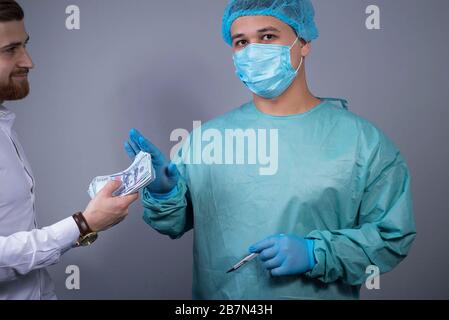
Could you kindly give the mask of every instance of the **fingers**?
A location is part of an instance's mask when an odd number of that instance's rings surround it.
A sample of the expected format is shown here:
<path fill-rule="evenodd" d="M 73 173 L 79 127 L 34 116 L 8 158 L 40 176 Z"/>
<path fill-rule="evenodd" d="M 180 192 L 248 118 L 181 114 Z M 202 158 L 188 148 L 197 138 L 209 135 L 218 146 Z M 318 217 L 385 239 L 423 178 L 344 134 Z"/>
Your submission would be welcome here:
<path fill-rule="evenodd" d="M 164 161 L 163 156 L 159 149 L 155 146 L 148 140 L 146 139 L 142 136 L 140 136 L 138 140 L 138 144 L 141 150 L 151 154 L 153 162 L 153 163 L 158 164 L 163 164 Z"/>
<path fill-rule="evenodd" d="M 259 259 L 263 262 L 265 262 L 273 258 L 277 255 L 279 251 L 279 247 L 276 245 L 262 251 L 259 256 Z"/>
<path fill-rule="evenodd" d="M 130 130 L 129 135 L 130 140 L 137 145 L 138 145 L 138 141 L 139 137 L 144 136 L 136 129 L 134 128 Z"/>
<path fill-rule="evenodd" d="M 270 270 L 278 268 L 282 266 L 283 260 L 278 256 L 274 257 L 274 258 L 267 261 L 263 263 L 263 267 L 268 270 Z"/>
<path fill-rule="evenodd" d="M 139 194 L 137 193 L 133 193 L 133 194 L 121 197 L 120 196 L 120 200 L 124 205 L 124 206 L 128 207 L 128 206 L 139 198 Z"/>
<path fill-rule="evenodd" d="M 275 245 L 276 241 L 274 237 L 270 237 L 257 243 L 253 245 L 249 248 L 250 253 L 259 253 L 264 250 L 269 248 Z"/>
<path fill-rule="evenodd" d="M 133 147 L 131 146 L 129 142 L 125 142 L 124 144 L 124 148 L 126 152 L 130 159 L 134 159 L 137 154 L 137 153 Z"/>
<path fill-rule="evenodd" d="M 164 163 L 164 159 L 163 155 L 158 148 L 147 139 L 136 129 L 132 129 L 129 134 L 131 146 L 133 146 L 134 150 L 141 150 L 145 152 L 150 153 L 152 157 L 153 163 L 157 165 L 161 165 Z"/>
<path fill-rule="evenodd" d="M 99 195 L 108 197 L 112 197 L 112 194 L 122 185 L 121 181 L 115 180 L 108 182 L 100 191 L 98 194 Z"/>
<path fill-rule="evenodd" d="M 153 150 L 149 150 L 150 148 L 149 144 L 142 143 L 142 145 L 140 142 L 141 140 L 145 142 L 147 140 L 138 130 L 133 128 L 134 129 L 131 129 L 129 134 L 130 140 L 130 141 L 134 147 L 140 150 L 150 153 L 150 151 L 154 151 Z"/>
<path fill-rule="evenodd" d="M 128 214 L 129 206 L 139 198 L 139 194 L 138 193 L 134 193 L 129 195 L 116 197 L 114 199 L 114 206 L 118 214 L 122 214 L 126 215 Z"/>
<path fill-rule="evenodd" d="M 276 277 L 281 276 L 285 276 L 290 275 L 290 274 L 289 270 L 285 267 L 284 266 L 280 266 L 280 267 L 275 268 L 270 271 L 271 275 Z"/>
<path fill-rule="evenodd" d="M 139 148 L 138 140 L 140 136 L 142 136 L 139 131 L 133 128 L 133 129 L 130 130 L 129 135 L 129 143 L 131 147 L 132 147 L 136 154 L 140 152 L 141 150 L 140 146 Z"/>
<path fill-rule="evenodd" d="M 141 150 L 141 148 L 138 143 L 139 137 L 143 137 L 140 132 L 136 129 L 135 130 L 134 128 L 130 130 L 129 135 L 129 142 L 131 147 L 135 150 L 136 154 L 140 152 Z"/>

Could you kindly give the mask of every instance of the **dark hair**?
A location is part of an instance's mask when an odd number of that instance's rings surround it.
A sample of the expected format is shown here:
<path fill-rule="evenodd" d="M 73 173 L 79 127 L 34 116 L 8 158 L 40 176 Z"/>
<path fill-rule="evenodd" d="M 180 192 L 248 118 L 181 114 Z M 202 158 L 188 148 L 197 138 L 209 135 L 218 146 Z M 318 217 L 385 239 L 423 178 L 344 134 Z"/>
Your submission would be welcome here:
<path fill-rule="evenodd" d="M 0 22 L 21 21 L 24 19 L 24 14 L 23 10 L 19 4 L 16 1 L 12 0 L 0 0 Z"/>

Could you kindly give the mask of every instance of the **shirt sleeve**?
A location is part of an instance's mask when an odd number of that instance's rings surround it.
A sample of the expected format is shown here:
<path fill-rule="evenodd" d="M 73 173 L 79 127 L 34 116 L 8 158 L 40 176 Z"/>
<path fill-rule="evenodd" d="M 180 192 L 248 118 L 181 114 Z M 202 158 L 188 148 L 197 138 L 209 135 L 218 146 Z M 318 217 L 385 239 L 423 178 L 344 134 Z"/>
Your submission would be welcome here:
<path fill-rule="evenodd" d="M 177 192 L 173 194 L 168 198 L 164 200 L 155 198 L 146 187 L 142 194 L 142 204 L 144 208 L 144 213 L 143 218 L 145 222 L 160 233 L 168 236 L 173 239 L 177 239 L 193 228 L 193 211 L 187 185 L 184 181 L 180 180 L 177 185 Z"/>
<path fill-rule="evenodd" d="M 353 229 L 335 230 L 315 230 L 306 237 L 314 240 L 315 244 L 314 252 L 317 263 L 314 269 L 306 275 L 320 280 L 325 283 L 329 283 L 339 280 L 351 285 L 360 285 L 367 279 L 366 268 L 371 265 L 377 266 L 381 273 L 389 272 L 406 257 L 416 236 L 416 229 L 413 214 L 410 173 L 404 159 L 391 142 L 384 138 L 373 155 L 369 171 L 366 187 L 363 193 L 358 215 L 358 223 Z"/>
<path fill-rule="evenodd" d="M 46 267 L 54 264 L 58 262 L 62 254 L 73 247 L 80 234 L 78 227 L 73 218 L 69 217 L 48 227 L 41 229 L 37 229 L 27 232 L 19 232 L 6 237 L 0 237 L 0 283 L 14 280 L 34 270 Z"/>

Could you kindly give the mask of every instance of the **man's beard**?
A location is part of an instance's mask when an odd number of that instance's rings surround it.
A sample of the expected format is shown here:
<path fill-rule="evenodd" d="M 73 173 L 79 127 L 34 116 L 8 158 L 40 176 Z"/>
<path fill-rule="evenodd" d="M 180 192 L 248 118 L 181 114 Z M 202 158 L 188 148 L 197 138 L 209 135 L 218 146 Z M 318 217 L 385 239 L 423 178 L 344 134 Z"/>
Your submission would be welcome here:
<path fill-rule="evenodd" d="M 18 80 L 13 78 L 14 75 L 21 74 L 27 74 L 28 70 L 25 71 L 17 72 L 11 75 L 8 84 L 0 84 L 0 101 L 8 101 L 19 100 L 24 98 L 28 95 L 30 90 L 29 85 L 27 78 L 25 78 Z"/>

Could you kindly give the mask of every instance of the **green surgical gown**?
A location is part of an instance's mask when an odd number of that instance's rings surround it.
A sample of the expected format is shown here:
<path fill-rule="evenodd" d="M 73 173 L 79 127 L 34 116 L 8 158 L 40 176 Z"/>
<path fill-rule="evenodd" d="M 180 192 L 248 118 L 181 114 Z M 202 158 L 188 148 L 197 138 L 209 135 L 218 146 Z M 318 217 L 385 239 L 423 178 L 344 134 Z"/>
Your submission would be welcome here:
<path fill-rule="evenodd" d="M 212 132 L 208 139 L 220 132 L 224 138 L 226 130 L 240 129 L 245 132 L 262 130 L 278 129 L 278 167 L 275 175 L 260 175 L 260 165 L 245 160 L 245 164 L 226 164 L 186 161 L 186 147 L 179 152 L 178 167 L 182 177 L 178 184 L 178 192 L 168 200 L 157 200 L 145 189 L 142 194 L 145 222 L 161 233 L 177 239 L 193 227 L 194 236 L 193 299 L 358 299 L 360 289 L 369 275 L 367 267 L 373 265 L 378 267 L 381 273 L 389 272 L 406 256 L 416 235 L 412 206 L 410 176 L 406 163 L 395 145 L 374 125 L 347 110 L 345 100 L 322 99 L 322 103 L 306 113 L 288 116 L 271 116 L 263 113 L 251 102 L 203 125 L 202 132 Z M 298 235 L 314 240 L 314 253 L 317 263 L 314 269 L 302 275 L 273 278 L 256 259 L 229 275 L 225 272 L 247 254 L 250 245 L 269 236 L 280 233 Z M 199 147 L 194 145 L 191 137 L 187 142 L 192 150 Z M 203 151 L 207 143 L 200 145 Z"/>

